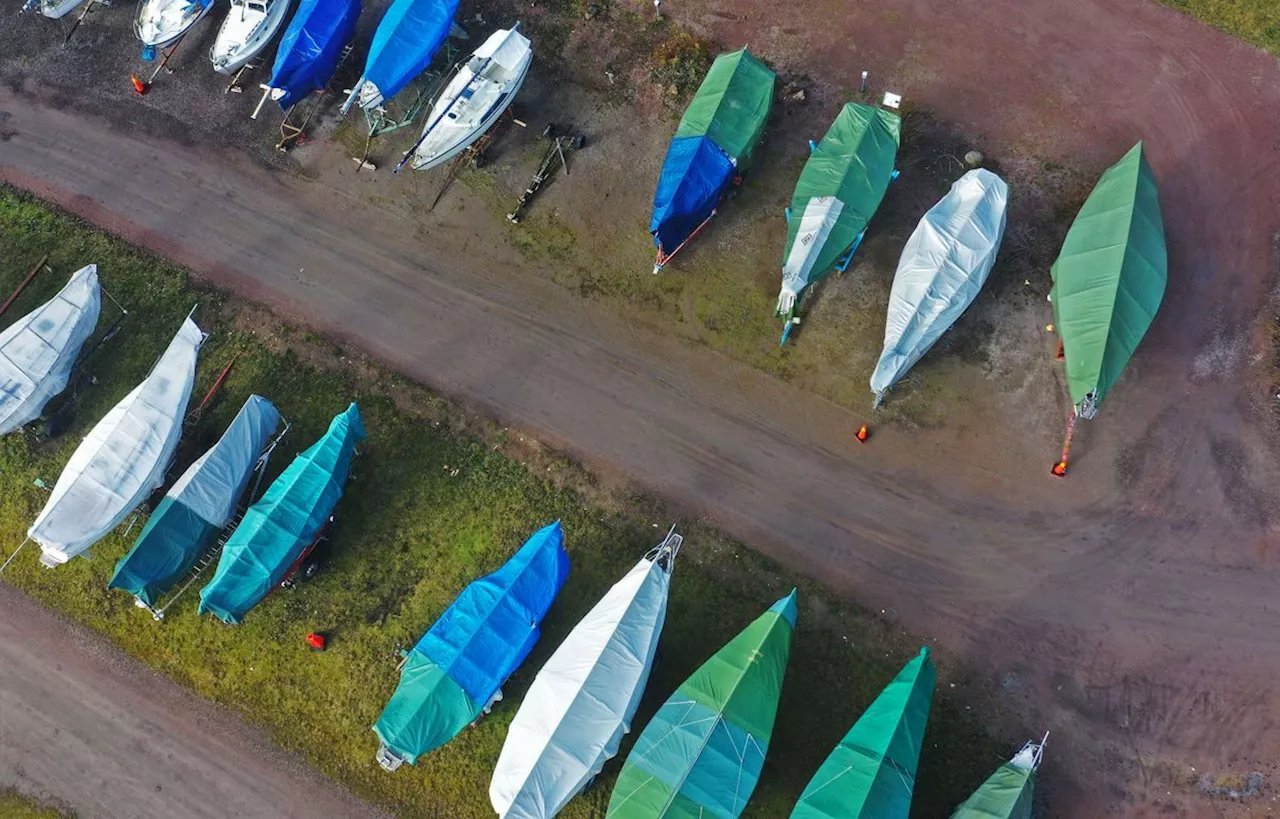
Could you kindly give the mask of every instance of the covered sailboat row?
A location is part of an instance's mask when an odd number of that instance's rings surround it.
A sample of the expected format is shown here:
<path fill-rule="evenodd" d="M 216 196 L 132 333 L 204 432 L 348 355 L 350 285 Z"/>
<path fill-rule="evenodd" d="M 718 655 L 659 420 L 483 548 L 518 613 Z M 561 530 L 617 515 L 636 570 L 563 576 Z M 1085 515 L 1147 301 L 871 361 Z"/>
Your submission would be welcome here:
<path fill-rule="evenodd" d="M 744 171 L 763 133 L 772 105 L 776 75 L 745 49 L 717 57 L 682 118 L 664 160 L 654 199 L 650 228 L 657 250 L 655 274 L 714 216 L 719 201 L 734 179 Z"/>
<path fill-rule="evenodd" d="M 373 109 L 394 97 L 429 66 L 450 32 L 459 0 L 393 0 L 375 31 L 364 70 L 343 107 L 345 113 L 355 102 L 363 109 Z"/>
<path fill-rule="evenodd" d="M 188 317 L 148 376 L 97 423 L 75 450 L 59 477 L 45 505 L 29 529 L 28 538 L 42 547 L 42 564 L 56 567 L 85 551 L 114 528 L 161 484 L 180 439 L 183 419 L 194 382 L 199 349 L 205 337 L 195 322 Z"/>
<path fill-rule="evenodd" d="M 171 488 L 155 509 L 133 546 L 118 562 L 109 586 L 126 590 L 151 609 L 186 574 L 210 545 L 213 537 L 231 522 L 252 474 L 280 424 L 280 414 L 268 399 L 251 395 L 218 442 L 191 465 Z"/>
<path fill-rule="evenodd" d="M 866 105 L 846 103 L 820 142 L 813 149 L 798 180 L 788 214 L 787 241 L 783 257 L 781 289 L 776 306 L 777 315 L 791 321 L 798 302 L 810 285 L 848 264 L 895 173 L 894 166 L 900 139 L 901 120 L 895 113 Z"/>
<path fill-rule="evenodd" d="M 757 784 L 770 741 L 797 618 L 796 595 L 794 589 L 723 647 L 678 688 L 646 726 L 624 764 L 612 793 L 606 815 L 607 819 L 652 819 L 705 816 L 733 819 L 740 816 Z"/>
<path fill-rule="evenodd" d="M 927 648 L 922 648 L 918 656 L 909 662 L 863 713 L 811 779 L 791 815 L 791 819 L 908 819 L 915 780 L 935 683 L 936 674 Z"/>
<path fill-rule="evenodd" d="M 251 506 L 224 546 L 214 576 L 201 591 L 200 613 L 211 612 L 225 622 L 236 624 L 294 570 L 298 561 L 320 536 L 343 493 L 356 446 L 366 435 L 357 405 L 353 403 L 334 418 L 324 436 L 297 457 L 271 485 L 261 500 Z"/>
<path fill-rule="evenodd" d="M 93 333 L 99 320 L 101 305 L 101 292 L 96 265 L 88 265 L 75 272 L 66 285 L 51 299 L 0 332 L 0 435 L 11 433 L 39 417 L 47 403 L 66 388 L 82 347 Z"/>
<path fill-rule="evenodd" d="M 511 725 L 488 790 L 493 807 L 502 819 L 547 819 L 556 815 L 599 774 L 606 762 L 616 754 L 643 696 L 665 620 L 671 576 L 682 538 L 673 532 L 615 584 L 575 627 L 537 675 Z"/>
<path fill-rule="evenodd" d="M 271 98 L 283 109 L 287 110 L 313 92 L 323 88 L 334 74 L 347 44 L 351 42 L 361 10 L 361 0 L 301 0 L 280 42 L 268 85 Z"/>
<path fill-rule="evenodd" d="M 995 262 L 1005 230 L 1009 188 L 999 176 L 982 168 L 969 171 L 954 183 L 948 194 L 926 213 L 905 245 L 896 271 L 890 295 L 883 348 L 869 383 L 879 405 L 888 389 L 900 380 L 956 321 L 978 295 Z"/>
<path fill-rule="evenodd" d="M 562 587 L 570 568 L 559 521 L 537 530 L 506 564 L 491 574 L 468 585 L 408 654 L 402 667 L 399 684 L 373 728 L 381 744 L 376 758 L 383 767 L 392 771 L 404 762 L 415 763 L 419 757 L 446 743 L 482 715 L 500 695 L 500 687 L 523 662 L 540 637 L 540 623 Z"/>

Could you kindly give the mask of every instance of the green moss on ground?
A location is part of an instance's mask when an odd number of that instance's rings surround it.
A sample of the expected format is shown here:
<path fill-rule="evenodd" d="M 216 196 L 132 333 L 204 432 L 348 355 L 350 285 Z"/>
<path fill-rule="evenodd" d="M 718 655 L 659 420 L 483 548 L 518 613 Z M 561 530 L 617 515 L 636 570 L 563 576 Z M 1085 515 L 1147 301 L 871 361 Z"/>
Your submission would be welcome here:
<path fill-rule="evenodd" d="M 1162 0 L 1168 5 L 1187 13 L 1208 24 L 1260 47 L 1273 54 L 1280 55 L 1280 4 L 1273 0 Z"/>
<path fill-rule="evenodd" d="M 294 426 L 272 464 L 273 475 L 322 433 L 332 415 L 358 399 L 370 434 L 337 515 L 323 569 L 314 580 L 272 595 L 237 628 L 195 614 L 195 593 L 172 608 L 163 623 L 155 623 L 124 594 L 105 588 L 114 565 L 130 543 L 121 528 L 95 547 L 92 556 L 49 571 L 38 566 L 34 549 L 22 554 L 3 577 L 49 606 L 95 629 L 134 656 L 203 695 L 233 708 L 354 792 L 407 816 L 490 817 L 487 784 L 509 722 L 533 674 L 576 621 L 664 533 L 669 520 L 652 502 L 603 495 L 571 465 L 467 416 L 424 390 L 327 342 L 314 344 L 305 333 L 272 324 L 261 312 L 192 283 L 185 272 L 10 189 L 0 188 L 0 291 L 8 293 L 38 256 L 48 252 L 55 272 L 38 278 L 4 323 L 46 299 L 83 263 L 97 262 L 104 286 L 131 310 L 124 330 L 95 362 L 96 384 L 85 391 L 71 432 L 43 445 L 22 434 L 0 439 L 0 549 L 16 547 L 46 497 L 32 480 L 52 482 L 86 429 L 143 377 L 193 304 L 209 339 L 203 350 L 196 395 L 202 395 L 233 355 L 239 354 L 225 390 L 194 435 L 216 436 L 252 391 L 269 396 Z M 500 565 L 535 527 L 562 518 L 574 567 L 532 658 L 507 685 L 507 697 L 490 717 L 417 765 L 387 775 L 374 762 L 375 739 L 370 728 L 396 683 L 396 649 L 410 646 L 468 582 Z M 823 757 L 918 644 L 802 581 L 800 621 L 769 761 L 747 816 L 784 817 Z M 793 585 L 795 575 L 706 528 L 686 527 L 687 544 L 675 577 L 662 648 L 637 727 L 695 667 Z M 939 816 L 980 782 L 1009 750 L 986 736 L 942 684 L 928 735 L 914 814 Z M 620 760 L 613 761 L 595 788 L 561 814 L 570 819 L 602 816 Z M 309 653 L 302 638 L 310 631 L 328 632 L 331 649 Z M 175 476 L 198 452 L 187 453 Z"/>
<path fill-rule="evenodd" d="M 12 789 L 0 788 L 0 819 L 75 819 L 74 814 L 51 807 L 44 806 L 37 800 L 32 799 Z"/>

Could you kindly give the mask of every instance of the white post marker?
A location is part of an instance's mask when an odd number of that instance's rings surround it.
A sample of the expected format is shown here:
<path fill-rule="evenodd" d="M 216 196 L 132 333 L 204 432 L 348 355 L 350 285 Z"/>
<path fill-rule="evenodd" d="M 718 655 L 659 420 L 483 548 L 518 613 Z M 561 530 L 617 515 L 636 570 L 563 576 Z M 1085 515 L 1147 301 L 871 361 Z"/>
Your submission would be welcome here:
<path fill-rule="evenodd" d="M 866 69 L 861 72 L 861 80 L 860 93 L 865 93 L 866 90 L 869 73 Z"/>
<path fill-rule="evenodd" d="M 656 18 L 661 19 L 661 9 L 660 11 L 661 0 L 654 0 L 653 4 L 655 9 Z"/>

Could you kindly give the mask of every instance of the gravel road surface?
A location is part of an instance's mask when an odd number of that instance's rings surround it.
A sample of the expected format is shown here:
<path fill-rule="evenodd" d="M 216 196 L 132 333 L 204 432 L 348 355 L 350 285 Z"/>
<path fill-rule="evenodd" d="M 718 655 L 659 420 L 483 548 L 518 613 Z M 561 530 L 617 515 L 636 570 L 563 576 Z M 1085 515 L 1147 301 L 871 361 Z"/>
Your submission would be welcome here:
<path fill-rule="evenodd" d="M 60 618 L 10 586 L 0 583 L 0 784 L 66 806 L 81 819 L 333 819 L 376 819 L 387 815 L 361 801 L 277 747 L 236 715 L 193 695 L 117 651 L 99 637 Z"/>

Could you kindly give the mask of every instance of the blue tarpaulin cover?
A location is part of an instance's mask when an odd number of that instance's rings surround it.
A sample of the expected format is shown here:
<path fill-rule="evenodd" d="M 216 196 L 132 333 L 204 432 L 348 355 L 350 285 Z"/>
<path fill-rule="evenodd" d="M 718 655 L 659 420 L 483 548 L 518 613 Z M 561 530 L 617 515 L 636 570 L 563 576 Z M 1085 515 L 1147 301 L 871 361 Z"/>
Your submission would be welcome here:
<path fill-rule="evenodd" d="M 673 140 L 665 157 L 655 195 L 650 231 L 654 235 L 656 246 L 667 253 L 673 252 L 714 210 L 721 194 L 731 181 L 734 173 L 734 164 L 730 157 L 707 136 L 677 138 Z"/>
<path fill-rule="evenodd" d="M 449 33 L 458 5 L 458 0 L 393 0 L 374 35 L 362 79 L 376 86 L 383 100 L 390 100 L 427 68 Z"/>
<path fill-rule="evenodd" d="M 398 686 L 373 729 L 386 748 L 412 764 L 422 755 L 448 742 L 481 714 L 508 677 L 522 664 L 540 637 L 540 623 L 566 580 L 570 564 L 558 521 L 537 531 L 500 569 L 468 585 L 409 653 Z"/>
<path fill-rule="evenodd" d="M 361 8 L 361 0 L 302 0 L 284 34 L 279 46 L 269 86 L 286 92 L 277 101 L 283 109 L 287 109 L 311 93 L 325 86 L 334 73 L 345 45 L 352 40 Z"/>

